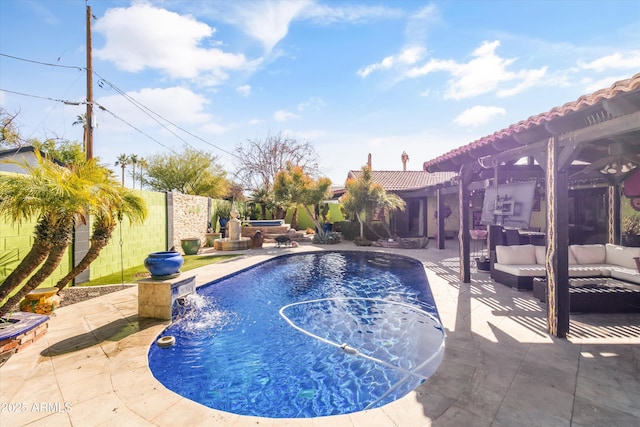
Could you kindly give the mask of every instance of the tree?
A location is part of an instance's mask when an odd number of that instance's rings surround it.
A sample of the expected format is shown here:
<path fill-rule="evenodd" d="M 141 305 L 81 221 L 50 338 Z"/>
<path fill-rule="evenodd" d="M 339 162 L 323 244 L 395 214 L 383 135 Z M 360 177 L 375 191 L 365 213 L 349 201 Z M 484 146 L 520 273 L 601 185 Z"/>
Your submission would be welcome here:
<path fill-rule="evenodd" d="M 77 115 L 76 119 L 72 124 L 72 126 L 76 126 L 80 125 L 84 128 L 86 124 L 86 113 L 82 113 L 84 114 Z"/>
<path fill-rule="evenodd" d="M 15 147 L 20 147 L 22 144 L 22 140 L 19 133 L 15 123 L 18 113 L 12 115 L 8 113 L 5 109 L 0 107 L 0 147 L 4 146 Z"/>
<path fill-rule="evenodd" d="M 144 170 L 148 165 L 147 160 L 142 157 L 138 160 L 138 164 L 140 169 L 139 177 L 140 185 L 140 189 L 141 191 L 143 186 L 144 180 Z"/>
<path fill-rule="evenodd" d="M 115 163 L 115 167 L 116 166 L 120 165 L 122 170 L 122 179 L 121 183 L 124 188 L 125 167 L 129 164 L 129 158 L 130 157 L 125 154 L 121 154 L 117 159 Z"/>
<path fill-rule="evenodd" d="M 202 152 L 185 146 L 183 153 L 155 155 L 148 159 L 148 163 L 145 182 L 155 191 L 175 191 L 185 194 L 207 196 L 213 198 L 223 198 L 228 192 L 230 184 L 226 177 L 226 173 L 217 162 L 217 157 L 211 154 Z"/>
<path fill-rule="evenodd" d="M 364 222 L 361 217 L 364 215 L 366 224 L 371 225 L 375 211 L 378 210 L 383 214 L 385 210 L 391 211 L 397 209 L 405 209 L 405 202 L 397 196 L 386 192 L 380 184 L 374 182 L 372 177 L 371 170 L 367 165 L 362 168 L 362 174 L 356 179 L 351 178 L 346 181 L 345 188 L 346 192 L 340 199 L 344 210 L 349 213 L 355 215 L 360 225 L 360 237 L 364 239 Z M 391 232 L 388 225 L 383 221 L 385 228 L 391 238 Z M 380 216 L 384 219 L 384 215 Z"/>
<path fill-rule="evenodd" d="M 278 172 L 285 169 L 287 163 L 302 167 L 304 172 L 312 176 L 319 176 L 318 156 L 313 146 L 307 142 L 301 142 L 293 138 L 284 136 L 280 133 L 276 135 L 269 135 L 263 140 L 249 140 L 243 145 L 236 147 L 236 171 L 233 178 L 246 189 L 252 191 L 263 189 L 269 192 L 273 189 L 274 178 Z"/>
<path fill-rule="evenodd" d="M 88 268 L 92 262 L 97 259 L 101 251 L 110 241 L 114 230 L 118 221 L 122 221 L 123 217 L 127 217 L 131 224 L 140 223 L 146 218 L 146 206 L 143 199 L 121 186 L 114 185 L 104 193 L 104 201 L 95 212 L 92 224 L 92 230 L 89 249 L 82 259 L 70 272 L 57 282 L 56 287 L 61 290 L 77 276 Z"/>
<path fill-rule="evenodd" d="M 264 188 L 260 188 L 252 192 L 250 196 L 250 202 L 256 205 L 260 206 L 261 219 L 267 219 L 267 210 L 272 210 L 275 206 L 274 198 L 273 194 L 269 192 Z"/>
<path fill-rule="evenodd" d="M 285 169 L 277 173 L 274 180 L 274 194 L 277 200 L 294 207 L 294 217 L 291 222 L 294 229 L 296 225 L 296 210 L 298 205 L 302 205 L 314 223 L 318 230 L 322 230 L 322 226 L 314 212 L 312 212 L 309 206 L 314 206 L 319 203 L 328 198 L 330 193 L 331 181 L 327 178 L 320 178 L 315 180 L 305 173 L 303 167 L 290 164 L 285 165 Z"/>
<path fill-rule="evenodd" d="M 81 162 L 85 160 L 85 155 L 82 144 L 73 141 L 48 139 L 43 142 L 32 140 L 32 144 L 39 152 L 46 154 L 47 157 L 64 165 L 69 165 Z"/>
<path fill-rule="evenodd" d="M 75 224 L 86 222 L 90 214 L 94 214 L 98 217 L 104 216 L 108 208 L 110 200 L 116 200 L 121 189 L 113 177 L 112 172 L 93 159 L 65 167 L 43 157 L 36 151 L 36 165 L 31 165 L 26 161 L 13 163 L 22 165 L 27 174 L 0 175 L 0 213 L 6 216 L 12 223 L 17 224 L 29 218 L 37 218 L 33 246 L 17 267 L 11 272 L 0 285 L 0 302 L 17 289 L 17 293 L 11 297 L 0 306 L 0 315 L 4 315 L 29 292 L 37 287 L 56 270 L 72 238 Z"/>
<path fill-rule="evenodd" d="M 138 165 L 139 161 L 139 156 L 135 154 L 131 154 L 130 156 L 129 154 L 129 161 L 132 166 L 132 188 L 136 189 L 135 188 L 135 178 L 136 166 Z"/>

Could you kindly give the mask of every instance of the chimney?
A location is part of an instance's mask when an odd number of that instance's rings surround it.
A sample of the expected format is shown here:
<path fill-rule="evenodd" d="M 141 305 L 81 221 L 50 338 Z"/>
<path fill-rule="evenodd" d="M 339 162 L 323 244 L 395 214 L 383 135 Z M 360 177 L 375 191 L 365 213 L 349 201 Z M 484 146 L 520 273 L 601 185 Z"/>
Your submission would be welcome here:
<path fill-rule="evenodd" d="M 406 165 L 409 160 L 409 156 L 408 155 L 404 150 L 401 156 L 401 158 L 403 165 L 403 171 L 406 171 Z"/>
<path fill-rule="evenodd" d="M 370 170 L 372 169 L 372 157 L 370 152 L 368 155 L 368 158 L 367 165 Z"/>

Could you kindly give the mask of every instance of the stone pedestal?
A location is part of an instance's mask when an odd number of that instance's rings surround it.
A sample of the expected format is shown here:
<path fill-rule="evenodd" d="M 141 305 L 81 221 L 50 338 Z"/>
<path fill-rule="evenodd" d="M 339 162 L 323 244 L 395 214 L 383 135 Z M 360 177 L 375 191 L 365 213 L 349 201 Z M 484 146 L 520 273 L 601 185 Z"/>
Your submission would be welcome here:
<path fill-rule="evenodd" d="M 241 222 L 236 218 L 232 218 L 228 223 L 228 230 L 229 232 L 227 237 L 231 240 L 235 241 L 240 240 L 241 234 Z"/>
<path fill-rule="evenodd" d="M 178 277 L 167 279 L 145 279 L 138 282 L 138 311 L 139 317 L 160 319 L 165 320 L 172 320 L 178 303 L 177 300 L 191 293 L 195 293 L 195 275 L 180 274 Z"/>

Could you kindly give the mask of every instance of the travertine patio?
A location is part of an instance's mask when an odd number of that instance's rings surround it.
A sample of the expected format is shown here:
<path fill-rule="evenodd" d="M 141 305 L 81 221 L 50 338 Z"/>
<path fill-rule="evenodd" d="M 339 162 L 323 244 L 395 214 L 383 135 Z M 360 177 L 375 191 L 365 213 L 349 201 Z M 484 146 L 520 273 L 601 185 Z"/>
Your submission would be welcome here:
<path fill-rule="evenodd" d="M 152 376 L 147 363 L 147 350 L 168 322 L 137 319 L 137 289 L 133 288 L 59 309 L 50 321 L 48 333 L 39 341 L 9 359 L 0 370 L 0 423 L 4 426 L 185 426 L 208 425 L 233 426 L 429 426 L 627 426 L 638 425 L 640 418 L 640 315 L 572 315 L 570 337 L 566 340 L 550 338 L 546 331 L 546 308 L 528 292 L 518 292 L 492 281 L 487 273 L 473 271 L 471 284 L 460 283 L 458 275 L 458 250 L 455 242 L 447 241 L 448 249 L 392 250 L 423 261 L 447 336 L 445 357 L 436 374 L 413 392 L 398 401 L 378 409 L 340 416 L 311 419 L 269 419 L 240 416 L 210 409 L 181 397 L 166 389 Z M 194 270 L 199 285 L 282 253 L 312 250 L 359 249 L 349 242 L 338 245 L 318 247 L 307 245 L 296 248 L 266 248 L 247 251 L 245 256 L 232 261 Z"/>

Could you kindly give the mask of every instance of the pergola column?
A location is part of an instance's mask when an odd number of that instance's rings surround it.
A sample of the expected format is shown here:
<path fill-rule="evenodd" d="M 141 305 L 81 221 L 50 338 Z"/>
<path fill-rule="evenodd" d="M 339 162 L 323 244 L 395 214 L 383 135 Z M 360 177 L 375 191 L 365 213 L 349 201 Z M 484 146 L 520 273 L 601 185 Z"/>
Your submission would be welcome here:
<path fill-rule="evenodd" d="M 558 159 L 559 144 L 555 137 L 550 137 L 547 143 L 546 191 L 547 199 L 546 224 L 547 235 L 546 256 L 547 284 L 547 327 L 550 334 L 564 339 L 569 331 L 569 306 L 568 241 L 568 170 Z"/>
<path fill-rule="evenodd" d="M 621 208 L 621 198 L 619 185 L 610 185 L 608 188 L 608 195 L 607 199 L 608 207 L 608 242 L 614 244 L 619 244 L 621 235 L 621 214 L 620 216 Z"/>
<path fill-rule="evenodd" d="M 469 187 L 471 183 L 473 172 L 471 165 L 465 162 L 460 168 L 458 188 L 459 210 L 459 235 L 458 233 L 460 256 L 460 278 L 463 283 L 471 283 L 470 264 L 470 241 L 471 239 L 469 229 L 470 218 L 469 209 L 470 194 Z"/>
<path fill-rule="evenodd" d="M 444 198 L 443 192 L 441 188 L 436 189 L 437 207 L 437 212 L 438 214 L 436 227 L 437 227 L 437 245 L 440 250 L 445 249 L 445 240 L 444 211 L 445 207 Z"/>

